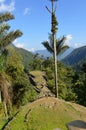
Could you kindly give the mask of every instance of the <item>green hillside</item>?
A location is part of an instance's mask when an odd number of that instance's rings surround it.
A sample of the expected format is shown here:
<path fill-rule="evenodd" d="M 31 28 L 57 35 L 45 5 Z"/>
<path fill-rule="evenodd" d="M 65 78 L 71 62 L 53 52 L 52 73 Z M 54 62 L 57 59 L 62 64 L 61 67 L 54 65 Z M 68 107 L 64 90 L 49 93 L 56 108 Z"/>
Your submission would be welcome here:
<path fill-rule="evenodd" d="M 7 129 L 5 130 L 54 130 L 55 128 L 59 128 L 63 130 L 67 130 L 66 125 L 68 122 L 76 120 L 82 120 L 86 122 L 86 108 L 74 103 L 66 102 L 64 100 L 60 100 L 53 97 L 47 97 L 36 100 L 32 103 L 25 105 L 27 106 L 22 107 L 20 111 L 12 121 L 7 125 Z"/>
<path fill-rule="evenodd" d="M 22 57 L 22 61 L 25 67 L 28 67 L 28 63 L 29 64 L 32 59 L 33 61 L 33 54 L 30 52 L 22 48 L 19 48 L 15 47 L 16 50 L 20 53 Z"/>
<path fill-rule="evenodd" d="M 82 64 L 86 63 L 86 46 L 82 46 L 82 47 L 77 48 L 73 50 L 70 54 L 63 59 L 62 58 L 62 62 L 66 65 L 71 66 L 77 69 L 80 69 L 82 66 Z"/>
<path fill-rule="evenodd" d="M 29 63 L 33 60 L 34 54 L 33 54 L 29 51 L 22 48 L 18 48 L 13 45 L 9 45 L 11 46 L 8 46 L 8 50 L 9 52 L 10 48 L 14 48 L 16 52 L 17 51 L 22 57 L 22 62 L 25 68 L 28 68 Z"/>

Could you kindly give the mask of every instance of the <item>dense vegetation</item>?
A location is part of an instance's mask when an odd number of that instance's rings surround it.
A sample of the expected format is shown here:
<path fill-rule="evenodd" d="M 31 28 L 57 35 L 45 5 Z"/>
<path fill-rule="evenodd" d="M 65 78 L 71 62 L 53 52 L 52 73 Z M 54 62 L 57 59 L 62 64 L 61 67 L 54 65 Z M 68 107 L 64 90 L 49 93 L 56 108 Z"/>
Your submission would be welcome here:
<path fill-rule="evenodd" d="M 85 93 L 86 92 L 85 89 L 86 89 L 85 85 L 86 81 L 85 82 L 86 78 L 86 64 L 83 64 L 82 69 L 81 71 L 77 71 L 70 67 L 64 65 L 60 62 L 58 62 L 58 75 L 59 91 L 59 98 L 66 99 L 64 100 L 76 102 L 82 105 L 86 106 Z M 52 92 L 55 94 L 54 79 L 54 65 L 53 60 L 52 58 L 48 58 L 46 59 L 40 58 L 38 54 L 37 53 L 34 57 L 33 61 L 29 64 L 30 66 L 29 68 L 32 70 L 41 70 L 46 72 L 46 76 L 45 77 L 47 85 L 47 86 L 51 91 Z"/>
<path fill-rule="evenodd" d="M 21 54 L 22 58 L 22 62 L 24 66 L 26 72 L 27 71 L 30 69 L 28 67 L 30 66 L 28 66 L 31 61 L 33 60 L 34 55 L 30 52 L 22 48 L 18 48 L 14 46 L 15 49 Z"/>
<path fill-rule="evenodd" d="M 14 16 L 9 13 L 5 13 L 0 15 L 0 34 L 0 103 L 3 103 L 4 105 L 5 113 L 6 117 L 10 116 L 12 111 L 11 111 L 13 106 L 19 107 L 20 105 L 24 105 L 26 102 L 31 101 L 35 98 L 34 97 L 36 94 L 28 79 L 28 75 L 25 73 L 24 69 L 24 65 L 22 63 L 22 57 L 19 53 L 13 46 L 9 46 L 16 38 L 22 35 L 22 32 L 18 30 L 14 31 L 8 31 L 10 27 L 6 22 L 7 21 L 14 18 Z"/>

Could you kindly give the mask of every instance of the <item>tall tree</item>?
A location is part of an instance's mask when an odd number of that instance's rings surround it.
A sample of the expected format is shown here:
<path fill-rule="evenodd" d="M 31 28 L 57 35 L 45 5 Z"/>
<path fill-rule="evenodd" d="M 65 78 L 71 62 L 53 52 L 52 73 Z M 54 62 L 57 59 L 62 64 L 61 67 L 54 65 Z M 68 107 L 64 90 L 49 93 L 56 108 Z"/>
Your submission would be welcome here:
<path fill-rule="evenodd" d="M 7 117 L 8 115 L 8 111 L 7 107 L 8 103 L 10 106 L 10 101 L 8 89 L 9 84 L 8 86 L 8 81 L 5 73 L 6 61 L 7 52 L 6 47 L 11 44 L 14 40 L 22 35 L 22 32 L 19 30 L 13 31 L 9 31 L 10 27 L 6 22 L 15 18 L 14 17 L 11 13 L 3 13 L 1 14 L 0 15 L 0 62 L 1 60 L 0 65 L 2 68 L 2 70 L 0 67 L 0 91 L 2 92 L 3 100 L 5 109 L 5 113 Z M 4 56 L 4 60 L 3 58 Z"/>
<path fill-rule="evenodd" d="M 65 51 L 67 51 L 65 50 L 69 48 L 69 46 L 68 45 L 64 45 L 66 39 L 67 38 L 63 36 L 62 38 L 56 39 L 56 51 L 57 49 L 56 54 L 57 56 L 61 53 Z M 46 41 L 42 42 L 42 45 L 52 54 L 54 54 L 54 47 L 52 34 L 49 34 L 49 41 Z"/>
<path fill-rule="evenodd" d="M 56 92 L 55 96 L 58 97 L 58 89 L 57 74 L 57 56 L 55 55 L 59 54 L 59 53 L 64 47 L 64 50 L 66 46 L 63 47 L 63 42 L 64 44 L 65 37 L 61 38 L 63 39 L 56 40 L 56 33 L 58 29 L 57 27 L 58 23 L 55 15 L 54 2 L 58 0 L 50 0 L 52 4 L 52 11 L 49 10 L 48 7 L 46 7 L 47 9 L 51 14 L 51 23 L 52 25 L 51 30 L 52 34 L 50 40 L 50 44 L 48 41 L 41 43 L 45 46 L 44 47 L 48 48 L 46 49 L 51 52 L 52 54 L 53 52 L 54 62 L 54 69 L 55 83 L 55 87 L 56 91 L 54 92 Z"/>
<path fill-rule="evenodd" d="M 56 27 L 58 24 L 55 14 L 54 5 L 54 1 L 58 1 L 56 0 L 50 0 L 52 3 L 52 26 L 51 30 L 53 38 L 54 52 L 54 65 L 56 66 L 54 66 L 55 80 L 55 85 L 56 93 L 55 95 L 58 99 L 58 88 L 57 75 L 57 66 L 56 53 L 56 32 L 58 28 Z"/>

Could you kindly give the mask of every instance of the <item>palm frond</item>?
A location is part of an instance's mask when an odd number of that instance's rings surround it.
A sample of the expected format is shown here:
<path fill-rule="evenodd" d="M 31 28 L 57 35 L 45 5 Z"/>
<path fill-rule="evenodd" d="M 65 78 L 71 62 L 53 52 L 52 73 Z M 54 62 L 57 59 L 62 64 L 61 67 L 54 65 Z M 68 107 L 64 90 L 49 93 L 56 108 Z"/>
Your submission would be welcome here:
<path fill-rule="evenodd" d="M 64 45 L 66 39 L 67 38 L 63 36 L 63 37 L 59 39 L 56 41 L 56 45 L 57 55 L 62 52 L 69 48 L 69 46 L 68 45 Z"/>
<path fill-rule="evenodd" d="M 0 14 L 0 23 L 13 19 L 14 19 L 14 16 L 10 13 L 6 12 L 8 13 L 6 13 L 2 14 L 4 13 Z"/>
<path fill-rule="evenodd" d="M 60 52 L 61 53 L 67 50 L 69 47 L 68 45 L 64 45 L 65 41 L 66 41 L 66 37 L 62 36 L 64 37 L 58 39 L 57 41 L 56 39 L 56 44 L 57 56 Z M 50 53 L 54 53 L 54 47 L 53 38 L 52 34 L 49 34 L 49 42 L 47 41 L 42 42 L 42 44 Z"/>
<path fill-rule="evenodd" d="M 50 45 L 48 41 L 44 41 L 43 43 L 42 41 L 42 45 L 51 53 L 55 52 L 54 51 L 52 47 Z"/>
<path fill-rule="evenodd" d="M 10 26 L 7 24 L 2 24 L 0 27 L 0 34 L 7 30 L 9 30 Z"/>
<path fill-rule="evenodd" d="M 64 37 L 60 38 L 56 41 L 56 47 L 57 49 L 61 47 L 61 45 L 62 47 L 66 39 L 66 37 L 62 36 Z"/>
<path fill-rule="evenodd" d="M 14 31 L 12 31 L 5 36 L 1 39 L 0 40 L 0 48 L 1 50 L 4 46 L 4 48 L 13 42 L 14 40 L 22 35 L 22 32 L 18 30 Z"/>
<path fill-rule="evenodd" d="M 62 46 L 60 50 L 57 51 L 57 55 L 64 52 L 65 51 L 70 47 L 67 45 L 63 45 L 65 46 Z"/>

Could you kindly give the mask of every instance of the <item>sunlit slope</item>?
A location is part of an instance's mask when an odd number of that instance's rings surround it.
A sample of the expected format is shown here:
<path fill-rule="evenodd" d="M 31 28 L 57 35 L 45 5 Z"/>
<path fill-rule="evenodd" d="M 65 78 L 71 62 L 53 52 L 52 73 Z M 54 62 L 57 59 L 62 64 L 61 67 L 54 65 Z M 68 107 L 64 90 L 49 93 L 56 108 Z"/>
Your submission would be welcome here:
<path fill-rule="evenodd" d="M 57 99 L 53 97 L 44 97 L 46 98 L 42 98 L 35 101 L 34 102 L 23 107 L 22 108 L 21 110 L 13 120 L 9 123 L 8 130 L 54 130 L 55 128 L 59 128 L 63 130 L 67 130 L 66 126 L 66 122 L 67 123 L 74 120 L 81 120 L 86 121 L 86 108 L 76 104 L 72 103 L 66 102 L 62 100 Z"/>
<path fill-rule="evenodd" d="M 70 54 L 63 59 L 62 60 L 62 61 L 65 65 L 72 66 L 72 67 L 80 69 L 82 65 L 82 64 L 86 62 L 86 46 L 82 46 L 82 47 L 77 48 L 73 50 Z"/>

